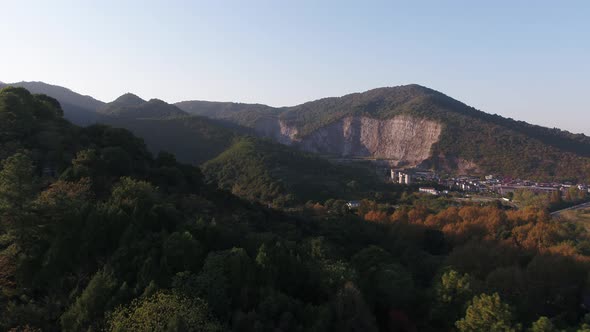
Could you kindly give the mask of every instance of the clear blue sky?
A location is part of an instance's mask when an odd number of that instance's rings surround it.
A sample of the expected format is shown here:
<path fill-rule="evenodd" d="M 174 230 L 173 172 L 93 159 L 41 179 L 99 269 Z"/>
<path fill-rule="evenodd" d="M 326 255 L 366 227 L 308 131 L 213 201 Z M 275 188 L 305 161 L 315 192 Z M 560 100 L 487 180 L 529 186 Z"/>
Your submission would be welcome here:
<path fill-rule="evenodd" d="M 170 102 L 192 99 L 257 102 L 278 106 L 291 105 L 327 96 L 336 96 L 377 87 L 416 83 L 436 89 L 484 111 L 570 131 L 590 133 L 590 1 L 303 1 L 106 1 L 3 1 L 0 11 L 1 44 L 0 81 L 36 80 L 61 85 L 108 102 L 124 92 L 133 92 L 145 98 L 157 97 Z"/>

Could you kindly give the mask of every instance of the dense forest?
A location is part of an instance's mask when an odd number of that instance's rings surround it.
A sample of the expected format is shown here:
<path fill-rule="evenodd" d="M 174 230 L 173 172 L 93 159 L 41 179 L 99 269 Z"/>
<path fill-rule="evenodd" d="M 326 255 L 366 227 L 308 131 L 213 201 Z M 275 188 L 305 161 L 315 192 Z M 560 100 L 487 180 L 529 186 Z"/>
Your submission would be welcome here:
<path fill-rule="evenodd" d="M 452 206 L 408 192 L 394 198 L 397 208 L 383 210 L 379 195 L 364 201 L 357 212 L 348 210 L 340 199 L 311 202 L 294 211 L 270 208 L 253 200 L 242 199 L 210 182 L 214 173 L 235 171 L 212 164 L 205 167 L 206 178 L 199 168 L 178 162 L 172 153 L 151 154 L 143 141 L 126 130 L 96 124 L 82 129 L 63 119 L 63 112 L 57 100 L 43 95 L 32 95 L 26 89 L 10 87 L 0 90 L 0 329 L 12 331 L 476 331 L 590 331 L 588 280 L 590 249 L 590 234 L 580 225 L 552 219 L 541 206 L 512 211 L 500 206 Z M 259 141 L 239 140 L 233 148 L 246 151 Z"/>

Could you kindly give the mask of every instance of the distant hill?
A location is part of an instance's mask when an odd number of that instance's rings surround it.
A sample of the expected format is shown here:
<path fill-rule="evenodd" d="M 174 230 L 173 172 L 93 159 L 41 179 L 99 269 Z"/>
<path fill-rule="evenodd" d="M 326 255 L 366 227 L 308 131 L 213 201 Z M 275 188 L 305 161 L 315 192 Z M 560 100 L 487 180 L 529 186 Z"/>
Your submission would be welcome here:
<path fill-rule="evenodd" d="M 18 82 L 16 83 L 0 83 L 0 88 L 7 85 L 18 87 L 22 87 L 35 94 L 45 94 L 54 98 L 59 101 L 64 112 L 64 116 L 69 120 L 78 125 L 85 125 L 98 122 L 99 115 L 95 112 L 106 104 L 92 97 L 79 94 L 69 89 L 63 87 L 40 82 Z"/>
<path fill-rule="evenodd" d="M 188 113 L 198 115 L 217 118 L 221 119 L 226 118 L 231 118 L 237 114 L 242 113 L 247 113 L 258 112 L 262 113 L 271 111 L 274 112 L 276 108 L 261 104 L 252 104 L 228 102 L 197 101 L 184 101 L 182 102 L 175 103 L 176 106 Z"/>
<path fill-rule="evenodd" d="M 249 128 L 257 132 L 258 124 L 262 122 L 266 119 L 273 121 L 281 110 L 276 108 L 261 104 L 252 104 L 225 102 L 197 101 L 185 101 L 174 104 L 178 107 L 189 114 L 202 116 L 218 120 L 226 125 L 235 128 Z"/>
<path fill-rule="evenodd" d="M 175 106 L 158 99 L 153 99 L 146 101 L 133 94 L 127 93 L 118 98 L 114 101 L 105 105 L 97 111 L 101 114 L 115 117 L 134 118 L 167 118 L 184 116 L 189 115 Z"/>
<path fill-rule="evenodd" d="M 40 94 L 46 94 L 58 100 L 64 110 L 64 117 L 78 125 L 87 125 L 95 123 L 101 123 L 130 130 L 136 135 L 144 139 L 149 149 L 154 153 L 162 151 L 168 151 L 174 153 L 181 162 L 200 164 L 215 157 L 231 145 L 236 134 L 212 120 L 203 117 L 191 116 L 174 106 L 157 99 L 146 101 L 131 93 L 127 93 L 110 103 L 104 103 L 93 98 L 81 95 L 64 88 L 39 82 L 23 82 L 14 84 L 0 84 L 0 88 L 7 85 L 32 87 L 32 92 Z"/>
<path fill-rule="evenodd" d="M 140 119 L 134 118 L 104 117 L 101 122 L 113 126 L 128 129 L 136 135 L 144 139 L 150 151 L 155 153 L 166 151 L 174 154 L 179 161 L 199 165 L 215 157 L 231 146 L 234 140 L 239 134 L 222 126 L 207 118 L 195 116 L 190 117 L 170 118 L 144 118 Z"/>
<path fill-rule="evenodd" d="M 136 107 L 146 103 L 146 101 L 134 94 L 130 93 L 125 93 L 113 101 L 109 103 L 103 105 L 103 106 L 97 110 L 102 113 L 109 113 L 113 111 L 121 108 L 130 107 Z"/>

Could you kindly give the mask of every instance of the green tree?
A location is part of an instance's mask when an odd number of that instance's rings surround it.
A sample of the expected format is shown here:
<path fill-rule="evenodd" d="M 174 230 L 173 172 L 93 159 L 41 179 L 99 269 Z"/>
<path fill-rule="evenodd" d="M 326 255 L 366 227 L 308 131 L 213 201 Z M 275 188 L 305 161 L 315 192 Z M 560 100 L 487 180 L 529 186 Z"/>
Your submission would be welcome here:
<path fill-rule="evenodd" d="M 107 317 L 107 331 L 133 331 L 144 332 L 171 331 L 178 332 L 183 331 L 214 332 L 222 330 L 221 325 L 214 321 L 209 315 L 207 304 L 199 299 L 191 299 L 179 294 L 159 291 L 148 297 L 140 298 L 133 301 L 130 305 L 123 307 L 119 307 L 111 314 Z"/>
<path fill-rule="evenodd" d="M 35 124 L 33 112 L 34 110 L 34 99 L 28 91 L 22 88 L 16 88 L 11 87 L 3 89 L 0 93 L 0 142 L 19 140 L 29 136 Z"/>
<path fill-rule="evenodd" d="M 358 272 L 359 276 L 359 285 L 369 304 L 381 308 L 404 307 L 413 296 L 414 285 L 411 273 L 405 269 L 402 265 L 395 263 L 393 258 L 390 253 L 377 246 L 371 246 L 362 250 L 352 257 L 352 264 Z"/>
<path fill-rule="evenodd" d="M 347 283 L 340 292 L 338 292 L 332 307 L 334 318 L 333 331 L 351 331 L 378 331 L 375 318 L 364 300 L 360 291 L 351 283 Z"/>
<path fill-rule="evenodd" d="M 112 194 L 110 199 L 112 203 L 119 206 L 128 213 L 133 213 L 137 215 L 141 215 L 150 209 L 156 201 L 156 190 L 149 182 L 136 180 L 129 177 L 123 177 L 120 182 L 113 189 Z"/>
<path fill-rule="evenodd" d="M 467 274 L 461 274 L 454 270 L 449 270 L 442 275 L 440 280 L 435 287 L 435 299 L 431 315 L 432 320 L 444 326 L 451 327 L 465 310 L 466 304 L 473 295 L 472 282 L 471 277 Z"/>
<path fill-rule="evenodd" d="M 102 320 L 104 312 L 109 309 L 108 305 L 113 295 L 118 288 L 117 282 L 114 276 L 109 272 L 104 269 L 97 272 L 93 277 L 86 288 L 69 309 L 62 315 L 60 320 L 63 331 L 81 331 L 92 325 L 98 321 Z"/>
<path fill-rule="evenodd" d="M 203 256 L 203 250 L 201 244 L 194 238 L 190 232 L 186 231 L 182 233 L 178 232 L 173 233 L 163 242 L 163 264 L 169 268 L 172 272 L 179 272 L 191 270 L 196 270 L 199 265 L 201 264 Z"/>
<path fill-rule="evenodd" d="M 21 239 L 24 235 L 25 229 L 25 215 L 35 193 L 35 176 L 32 161 L 28 155 L 23 153 L 17 153 L 2 162 L 2 169 L 0 172 L 0 213 L 4 221 L 8 223 L 8 228 L 16 231 Z"/>
<path fill-rule="evenodd" d="M 530 332 L 556 332 L 558 331 L 553 324 L 549 318 L 543 316 L 539 318 L 536 322 L 533 322 L 532 326 L 526 331 Z"/>
<path fill-rule="evenodd" d="M 517 331 L 518 327 L 513 324 L 513 314 L 510 306 L 502 302 L 498 294 L 494 293 L 493 295 L 483 294 L 479 296 L 475 296 L 466 311 L 465 317 L 455 323 L 459 331 L 464 332 L 476 332 L 480 331 L 499 332 L 508 332 Z"/>

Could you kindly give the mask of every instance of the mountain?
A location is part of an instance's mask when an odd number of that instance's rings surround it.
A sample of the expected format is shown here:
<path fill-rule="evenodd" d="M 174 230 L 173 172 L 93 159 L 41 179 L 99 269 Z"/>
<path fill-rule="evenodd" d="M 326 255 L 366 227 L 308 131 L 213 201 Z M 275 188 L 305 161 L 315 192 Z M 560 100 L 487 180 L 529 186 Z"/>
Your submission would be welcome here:
<path fill-rule="evenodd" d="M 85 125 L 97 122 L 99 117 L 96 111 L 104 106 L 104 102 L 97 100 L 92 97 L 79 94 L 69 89 L 63 87 L 40 82 L 18 82 L 16 83 L 0 83 L 0 88 L 4 86 L 9 86 L 22 87 L 35 94 L 45 94 L 58 100 L 60 103 L 66 118 L 76 124 L 81 125 Z"/>
<path fill-rule="evenodd" d="M 208 145 L 210 149 L 201 149 L 209 144 L 200 138 L 209 137 L 211 132 L 224 126 L 238 134 L 253 134 L 306 151 L 332 157 L 350 159 L 381 159 L 393 167 L 406 168 L 416 167 L 433 169 L 442 173 L 479 175 L 489 173 L 497 173 L 505 176 L 544 180 L 552 179 L 590 181 L 590 138 L 584 135 L 529 124 L 524 122 L 485 113 L 432 89 L 417 85 L 410 85 L 380 88 L 338 97 L 326 98 L 291 107 L 274 108 L 267 105 L 220 102 L 186 101 L 171 105 L 156 99 L 146 101 L 132 94 L 126 94 L 106 105 L 89 97 L 79 95 L 67 89 L 40 83 L 24 83 L 35 87 L 35 92 L 47 94 L 59 100 L 67 118 L 78 124 L 101 122 L 136 130 L 149 144 L 153 152 L 162 147 L 180 153 L 182 161 L 203 162 L 203 157 L 189 157 L 195 151 L 211 151 L 199 154 L 207 157 L 231 145 L 231 140 L 220 144 L 216 138 Z M 167 121 L 164 127 L 169 138 L 175 137 L 179 142 L 162 144 L 158 138 L 163 133 L 153 119 L 171 119 L 190 115 L 207 117 L 216 121 L 208 122 L 204 119 Z M 189 147 L 191 140 L 191 130 L 196 130 L 197 146 Z M 143 123 L 135 123 L 140 117 Z M 211 129 L 203 129 L 211 124 Z"/>
<path fill-rule="evenodd" d="M 100 122 L 116 127 L 128 129 L 136 135 L 144 139 L 149 149 L 154 153 L 165 151 L 173 153 L 180 161 L 197 165 L 215 157 L 229 147 L 237 133 L 219 124 L 214 120 L 199 116 L 191 116 L 177 107 L 158 99 L 153 99 L 146 101 L 131 93 L 126 93 L 112 102 L 105 105 L 97 111 L 102 115 Z"/>
<path fill-rule="evenodd" d="M 228 102 L 197 101 L 196 101 L 185 101 L 181 102 L 175 103 L 176 106 L 188 113 L 192 114 L 221 119 L 226 118 L 231 118 L 240 113 L 270 113 L 275 111 L 275 108 L 261 104 L 252 104 Z"/>
<path fill-rule="evenodd" d="M 239 130 L 250 129 L 249 133 L 256 134 L 257 123 L 266 119 L 272 121 L 280 110 L 263 104 L 251 104 L 227 102 L 195 101 L 185 101 L 174 104 L 178 107 L 189 114 L 202 116 L 218 120 L 226 126 Z"/>
<path fill-rule="evenodd" d="M 380 88 L 341 97 L 326 98 L 291 107 L 273 109 L 268 107 L 254 108 L 250 105 L 233 104 L 230 113 L 224 103 L 206 105 L 199 108 L 200 103 L 185 102 L 179 107 L 191 108 L 193 113 L 198 113 L 251 128 L 260 136 L 269 137 L 281 143 L 294 146 L 306 151 L 342 158 L 373 158 L 385 160 L 395 167 L 418 167 L 431 168 L 443 172 L 469 174 L 499 173 L 508 176 L 541 179 L 571 179 L 590 180 L 590 138 L 581 134 L 573 134 L 557 129 L 550 129 L 482 112 L 437 91 L 417 85 L 407 85 L 394 87 Z"/>
<path fill-rule="evenodd" d="M 130 93 L 128 93 L 121 96 L 112 102 L 105 105 L 97 111 L 101 114 L 115 117 L 128 118 L 167 118 L 184 116 L 189 115 L 175 106 L 158 99 L 153 99 L 146 101 Z"/>
<path fill-rule="evenodd" d="M 134 94 L 130 93 L 125 93 L 113 101 L 109 103 L 102 106 L 98 111 L 102 113 L 109 113 L 115 110 L 120 108 L 131 107 L 136 107 L 146 103 L 146 101 Z"/>

